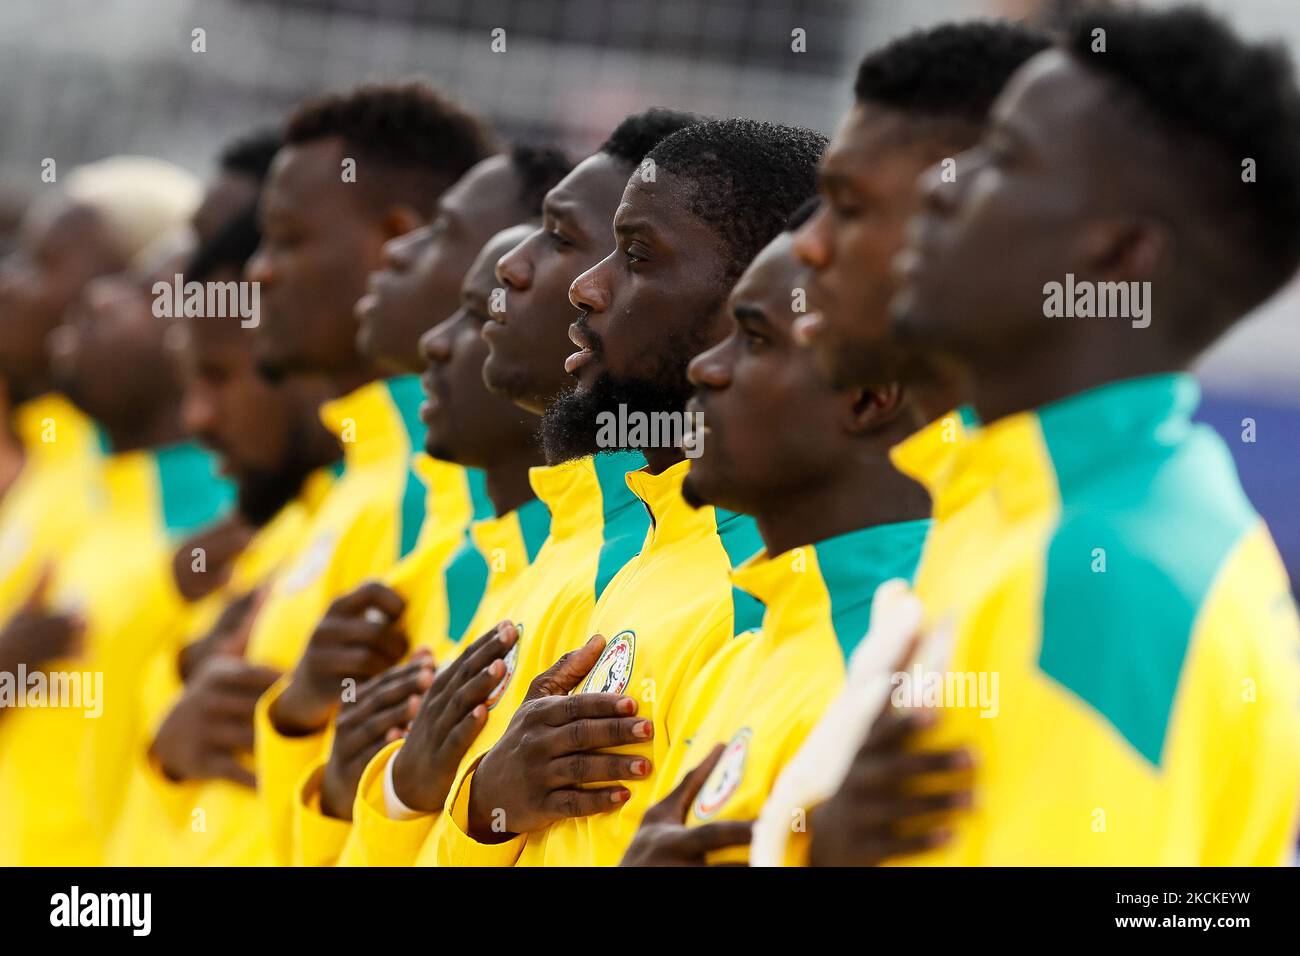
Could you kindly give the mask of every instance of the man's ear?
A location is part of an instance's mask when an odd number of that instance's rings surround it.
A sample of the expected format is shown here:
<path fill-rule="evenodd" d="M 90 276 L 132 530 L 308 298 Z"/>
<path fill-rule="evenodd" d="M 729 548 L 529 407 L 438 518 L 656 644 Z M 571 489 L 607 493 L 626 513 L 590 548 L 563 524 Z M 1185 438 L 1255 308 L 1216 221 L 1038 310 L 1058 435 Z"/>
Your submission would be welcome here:
<path fill-rule="evenodd" d="M 845 418 L 845 426 L 848 434 L 863 435 L 879 432 L 889 427 L 907 412 L 906 390 L 900 383 L 888 383 L 882 385 L 855 387 L 845 390 L 844 394 L 848 401 Z"/>
<path fill-rule="evenodd" d="M 1084 234 L 1082 251 L 1092 273 L 1104 281 L 1147 281 L 1153 279 L 1171 248 L 1173 239 L 1171 229 L 1158 219 L 1143 216 L 1099 220 L 1089 225 Z"/>
<path fill-rule="evenodd" d="M 396 204 L 388 207 L 383 217 L 382 224 L 386 239 L 398 237 L 417 228 L 426 223 L 427 218 L 412 206 L 404 204 Z"/>

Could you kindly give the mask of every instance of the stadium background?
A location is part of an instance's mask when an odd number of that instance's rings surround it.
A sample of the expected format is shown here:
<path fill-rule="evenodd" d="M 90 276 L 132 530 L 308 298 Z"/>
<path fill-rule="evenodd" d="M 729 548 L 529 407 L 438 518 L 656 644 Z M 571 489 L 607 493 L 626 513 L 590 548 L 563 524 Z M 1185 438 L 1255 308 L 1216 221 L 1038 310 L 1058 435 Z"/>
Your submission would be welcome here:
<path fill-rule="evenodd" d="M 377 77 L 427 76 L 489 117 L 506 136 L 557 142 L 579 153 L 594 146 L 624 114 L 654 103 L 719 115 L 746 115 L 814 127 L 829 133 L 850 101 L 853 66 L 864 51 L 914 27 L 978 15 L 1027 15 L 1049 21 L 1079 4 L 1071 0 L 470 0 L 3 0 L 0 17 L 0 252 L 8 247 L 21 208 L 40 187 L 41 160 L 53 156 L 61 171 L 121 151 L 157 155 L 205 173 L 222 142 L 253 127 L 274 123 L 293 103 L 307 95 Z M 1199 368 L 1208 395 L 1200 416 L 1225 435 L 1255 506 L 1268 520 L 1295 582 L 1300 576 L 1300 338 L 1300 284 L 1293 287 L 1217 346 Z M 1300 60 L 1300 4 L 1293 0 L 1207 0 L 1247 35 L 1281 40 Z M 507 53 L 489 51 L 490 32 L 505 28 Z M 791 51 L 791 30 L 806 30 L 807 52 Z M 206 30 L 206 53 L 191 51 L 191 30 Z M 1256 442 L 1242 442 L 1242 420 L 1256 421 Z"/>

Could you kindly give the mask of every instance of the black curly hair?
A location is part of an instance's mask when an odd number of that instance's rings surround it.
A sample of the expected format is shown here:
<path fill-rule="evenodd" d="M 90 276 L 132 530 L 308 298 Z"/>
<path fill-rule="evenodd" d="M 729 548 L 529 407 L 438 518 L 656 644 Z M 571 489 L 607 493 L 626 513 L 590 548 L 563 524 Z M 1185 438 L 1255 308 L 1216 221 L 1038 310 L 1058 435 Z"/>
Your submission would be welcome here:
<path fill-rule="evenodd" d="M 545 194 L 571 170 L 573 163 L 563 152 L 555 148 L 524 143 L 516 143 L 509 154 L 512 167 L 520 181 L 519 199 L 521 210 L 529 220 L 539 218 L 542 213 L 542 204 Z"/>
<path fill-rule="evenodd" d="M 724 278 L 730 286 L 759 251 L 783 230 L 788 218 L 816 189 L 817 165 L 828 141 L 823 135 L 811 130 L 740 118 L 699 123 L 677 131 L 650 150 L 646 158 L 654 162 L 656 175 L 662 171 L 681 178 L 690 212 L 710 226 L 729 245 L 731 255 Z"/>
<path fill-rule="evenodd" d="M 1290 57 L 1280 45 L 1244 42 L 1224 21 L 1197 7 L 1181 7 L 1163 11 L 1117 9 L 1082 14 L 1069 30 L 1063 46 L 1085 68 L 1111 80 L 1117 107 L 1129 109 L 1135 134 L 1158 141 L 1171 161 L 1163 166 L 1181 187 L 1180 202 L 1201 234 L 1220 237 L 1217 259 L 1230 258 L 1239 307 L 1244 312 L 1273 294 L 1300 267 L 1300 98 Z M 1256 182 L 1243 181 L 1243 164 L 1248 158 L 1255 162 Z M 1105 52 L 1093 52 L 1095 30 L 1104 30 Z M 1207 264 L 1194 261 L 1189 267 L 1200 272 Z M 1215 334 L 1223 328 L 1202 330 Z"/>
<path fill-rule="evenodd" d="M 330 94 L 304 102 L 288 117 L 283 134 L 285 144 L 298 145 L 336 136 L 343 140 L 351 157 L 358 160 L 358 178 L 380 202 L 405 202 L 431 216 L 441 193 L 471 167 L 496 151 L 492 133 L 482 120 L 424 82 L 361 85 L 349 92 Z M 367 177 L 364 168 L 367 164 L 382 167 L 382 173 Z"/>
<path fill-rule="evenodd" d="M 260 182 L 264 179 L 274 157 L 282 143 L 279 131 L 272 129 L 259 129 L 244 134 L 231 141 L 221 149 L 218 159 L 218 167 L 225 172 L 246 176 Z"/>
<path fill-rule="evenodd" d="M 659 107 L 653 107 L 642 112 L 629 115 L 617 126 L 597 151 L 611 156 L 631 167 L 637 167 L 649 151 L 668 136 L 688 126 L 704 122 L 709 118 L 692 113 Z"/>
<path fill-rule="evenodd" d="M 1026 26 L 1004 21 L 972 21 L 935 27 L 910 33 L 867 55 L 859 65 L 853 90 L 858 103 L 882 106 L 906 115 L 909 119 L 937 124 L 937 131 L 949 144 L 960 149 L 973 145 L 982 132 L 992 105 L 1011 75 L 1030 58 L 1052 45 L 1048 35 Z"/>

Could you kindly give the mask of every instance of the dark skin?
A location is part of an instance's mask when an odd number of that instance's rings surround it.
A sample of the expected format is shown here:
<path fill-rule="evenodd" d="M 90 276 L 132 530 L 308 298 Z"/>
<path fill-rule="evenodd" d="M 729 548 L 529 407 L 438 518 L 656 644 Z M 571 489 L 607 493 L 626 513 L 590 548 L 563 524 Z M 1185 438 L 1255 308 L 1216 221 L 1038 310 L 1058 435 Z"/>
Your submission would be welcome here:
<path fill-rule="evenodd" d="M 630 167 L 605 153 L 598 153 L 585 159 L 545 195 L 542 224 L 497 262 L 497 277 L 507 290 L 507 311 L 492 313 L 482 332 L 489 349 L 482 373 L 488 388 L 538 416 L 572 380 L 564 371 L 564 361 L 573 349 L 567 331 L 575 316 L 567 294 L 573 279 L 599 262 L 609 252 L 611 223 L 627 182 Z"/>
<path fill-rule="evenodd" d="M 528 217 L 517 201 L 522 183 L 507 156 L 492 156 L 476 165 L 440 196 L 434 218 L 429 223 L 387 242 L 383 249 L 382 267 L 369 275 L 366 293 L 357 300 L 355 310 L 359 325 L 357 342 L 359 350 L 385 371 L 397 373 L 421 372 L 425 366 L 418 345 L 421 335 L 458 308 L 462 279 L 485 243 L 497 233 Z"/>
<path fill-rule="evenodd" d="M 706 431 L 700 457 L 694 460 L 684 491 L 694 499 L 754 515 L 768 553 L 773 555 L 858 528 L 927 517 L 930 505 L 923 489 L 894 470 L 887 452 L 910 428 L 901 390 L 895 383 L 871 388 L 832 389 L 813 354 L 797 346 L 793 332 L 792 291 L 805 283 L 806 268 L 793 257 L 791 236 L 784 233 L 763 249 L 737 283 L 730 300 L 734 328 L 728 337 L 690 362 L 688 377 L 697 390 L 686 410 L 701 413 Z"/>
<path fill-rule="evenodd" d="M 86 285 L 53 339 L 54 385 L 104 428 L 115 452 L 157 447 L 181 440 L 185 436 L 179 412 L 182 389 L 168 334 L 179 327 L 177 320 L 159 319 L 152 314 L 152 287 L 155 280 L 168 280 L 187 256 L 178 252 L 149 275 L 122 273 L 96 278 Z"/>
<path fill-rule="evenodd" d="M 336 394 L 347 393 L 376 378 L 377 370 L 356 348 L 357 322 L 353 307 L 364 290 L 368 274 L 381 266 L 383 243 L 420 225 L 425 219 L 417 209 L 405 204 L 383 202 L 370 191 L 342 181 L 341 162 L 349 153 L 342 139 L 332 138 L 282 148 L 274 160 L 258 205 L 263 241 L 246 268 L 245 278 L 261 284 L 262 315 L 256 338 L 258 361 L 274 374 L 316 374 L 328 377 Z"/>
<path fill-rule="evenodd" d="M 485 470 L 488 492 L 498 514 L 505 514 L 535 497 L 528 481 L 528 469 L 543 463 L 534 438 L 537 419 L 505 398 L 487 392 L 481 369 L 488 350 L 481 331 L 492 319 L 496 261 L 532 231 L 531 225 L 521 225 L 499 232 L 484 246 L 464 278 L 458 307 L 449 317 L 424 333 L 419 342 L 425 362 L 422 384 L 426 398 L 419 415 L 426 428 L 425 449 L 432 457 Z"/>
<path fill-rule="evenodd" d="M 246 173 L 228 170 L 219 170 L 205 191 L 204 197 L 191 220 L 198 244 L 207 242 L 228 222 L 236 215 L 253 204 L 257 200 L 260 184 L 258 179 Z"/>
<path fill-rule="evenodd" d="M 572 282 L 569 301 L 582 313 L 570 329 L 570 337 L 579 349 L 566 359 L 565 368 L 576 380 L 579 391 L 589 389 L 598 375 L 606 371 L 623 380 L 673 381 L 684 374 L 689 355 L 681 356 L 681 368 L 667 367 L 664 346 L 665 339 L 679 337 L 704 346 L 720 340 L 730 328 L 726 309 L 728 248 L 713 229 L 689 211 L 689 195 L 677 176 L 661 170 L 654 183 L 634 174 L 629 181 L 614 219 L 615 250 Z M 659 473 L 681 459 L 681 449 L 671 448 L 643 449 L 652 473 Z"/>
<path fill-rule="evenodd" d="M 649 759 L 604 750 L 653 738 L 653 723 L 635 716 L 638 706 L 634 697 L 604 693 L 571 694 L 598 660 L 606 641 L 596 634 L 581 648 L 566 654 L 534 680 L 501 739 L 481 759 L 472 778 L 467 820 L 471 836 L 485 844 L 504 842 L 522 833 L 537 831 L 563 819 L 610 811 L 626 802 L 631 793 L 623 786 L 591 786 L 647 777 L 652 770 Z"/>
<path fill-rule="evenodd" d="M 52 573 L 47 569 L 41 575 L 24 605 L 0 630 L 0 672 L 15 673 L 19 665 L 26 665 L 31 671 L 53 661 L 73 656 L 81 650 L 85 624 L 77 615 L 51 611 L 46 608 L 46 599 Z"/>
<path fill-rule="evenodd" d="M 257 373 L 253 344 L 255 330 L 242 328 L 237 318 L 200 317 L 185 319 L 186 336 L 179 356 L 184 383 L 180 414 L 187 433 L 217 454 L 221 473 L 238 482 L 253 473 L 281 468 L 294 440 L 304 442 L 311 462 L 320 467 L 339 458 L 338 442 L 320 422 L 316 410 L 327 397 L 326 385 L 321 379 L 302 378 L 279 384 L 269 383 Z M 228 271 L 217 271 L 208 280 L 215 282 L 237 281 L 238 276 Z"/>
<path fill-rule="evenodd" d="M 690 338 L 706 345 L 722 339 L 729 327 L 725 283 L 729 251 L 713 230 L 691 214 L 674 176 L 661 169 L 655 183 L 632 174 L 614 217 L 615 249 L 572 282 L 569 293 L 571 304 L 587 313 L 585 319 L 570 326 L 570 337 L 581 347 L 599 339 L 599 351 L 584 349 L 566 359 L 566 370 L 586 389 L 606 369 L 620 378 L 661 380 L 683 373 L 690 356 L 680 356 L 681 369 L 665 367 L 679 357 L 665 354 L 666 337 Z M 613 810 L 628 798 L 626 787 L 598 785 L 644 777 L 653 770 L 646 759 L 598 753 L 613 741 L 634 742 L 653 734 L 651 722 L 637 719 L 635 699 L 584 693 L 580 710 L 567 696 L 597 660 L 605 639 L 596 634 L 586 646 L 562 658 L 531 687 L 527 703 L 516 712 L 501 739 L 480 761 L 471 780 L 468 821 L 473 838 L 485 843 L 499 842 L 565 818 Z M 682 458 L 681 449 L 645 449 L 649 470 L 659 472 Z M 495 825 L 503 813 L 508 832 Z"/>
<path fill-rule="evenodd" d="M 183 438 L 175 408 L 179 389 L 164 339 L 171 323 L 153 317 L 149 292 L 152 278 L 131 274 L 118 274 L 89 281 L 69 313 L 69 322 L 59 329 L 60 350 L 53 383 L 105 428 L 116 451 L 156 447 Z M 78 647 L 83 626 L 74 616 L 49 612 L 43 597 L 49 579 L 43 577 L 24 609 L 0 635 L 0 662 L 36 665 L 67 655 Z M 168 262 L 160 272 L 174 267 Z"/>
<path fill-rule="evenodd" d="M 891 334 L 889 306 L 897 287 L 891 264 L 905 241 L 907 221 L 920 205 L 914 182 L 932 164 L 957 152 L 952 128 L 937 127 L 880 106 L 857 103 L 844 117 L 819 165 L 820 208 L 796 233 L 794 253 L 809 267 L 808 299 L 817 305 L 795 323 L 800 342 L 811 347 L 833 385 L 873 385 L 905 378 L 909 381 L 915 426 L 920 427 L 964 401 L 962 381 L 949 365 L 922 360 L 899 346 Z"/>
<path fill-rule="evenodd" d="M 459 310 L 422 336 L 421 347 L 428 363 L 422 383 L 427 397 L 420 415 L 427 428 L 426 449 L 432 456 L 486 471 L 488 492 L 499 515 L 514 509 L 534 497 L 528 479 L 528 469 L 542 462 L 533 437 L 536 419 L 505 399 L 486 392 L 481 370 L 487 347 L 480 333 L 491 307 L 496 260 L 532 229 L 524 224 L 502 231 L 484 246 L 465 277 Z M 350 819 L 353 798 L 365 765 L 388 741 L 410 728 L 414 744 L 402 748 L 394 773 L 399 795 L 409 796 L 408 807 L 441 806 L 461 758 L 486 719 L 462 723 L 486 699 L 504 671 L 504 664 L 491 656 L 473 665 L 469 648 L 449 668 L 417 689 L 421 695 L 433 685 L 422 708 L 406 713 L 394 703 L 402 688 L 421 678 L 400 666 L 360 688 L 356 704 L 343 706 L 336 723 L 336 738 L 321 783 L 321 805 L 325 814 Z M 487 668 L 498 676 L 495 681 L 481 675 Z"/>
<path fill-rule="evenodd" d="M 808 863 L 813 866 L 871 866 L 940 847 L 951 840 L 950 824 L 953 814 L 970 809 L 973 797 L 969 784 L 973 759 L 969 750 L 917 751 L 911 744 L 937 721 L 933 711 L 886 709 L 876 720 L 836 793 L 809 812 L 808 826 L 811 837 Z"/>
<path fill-rule="evenodd" d="M 988 134 L 978 147 L 958 157 L 957 183 L 941 183 L 933 170 L 921 181 L 924 204 L 896 266 L 903 285 L 893 305 L 896 335 L 918 349 L 950 355 L 969 368 L 974 406 L 982 421 L 992 421 L 1116 379 L 1183 368 L 1197 349 L 1171 340 L 1180 316 L 1235 314 L 1233 280 L 1217 273 L 1240 262 L 1220 238 L 1190 222 L 1182 181 L 1168 174 L 1163 152 L 1144 120 L 1116 107 L 1110 86 L 1062 51 L 1049 50 L 1033 58 L 1014 75 L 993 108 Z M 1108 282 L 1151 281 L 1157 310 L 1149 328 L 1135 329 L 1123 319 L 1069 320 L 1044 317 L 1044 285 L 1069 273 L 1079 281 Z"/>
<path fill-rule="evenodd" d="M 17 249 L 0 265 L 0 377 L 6 381 L 10 397 L 15 404 L 43 394 L 52 388 L 50 363 L 45 339 L 63 320 L 64 314 L 92 278 L 118 272 L 126 267 L 126 262 L 99 214 L 85 206 L 58 199 L 35 204 L 20 226 Z"/>
<path fill-rule="evenodd" d="M 907 412 L 901 389 L 895 383 L 874 388 L 830 386 L 816 356 L 796 343 L 793 329 L 801 314 L 792 311 L 792 291 L 806 285 L 806 267 L 794 256 L 792 235 L 779 235 L 754 259 L 731 293 L 730 306 L 734 321 L 732 335 L 692 360 L 688 373 L 696 392 L 686 409 L 702 414 L 706 429 L 701 456 L 694 461 L 684 489 L 688 498 L 754 515 L 768 555 L 776 555 L 859 528 L 926 517 L 930 506 L 924 490 L 892 468 L 887 450 L 908 432 Z M 672 793 L 648 812 L 624 858 L 624 866 L 704 866 L 710 851 L 750 842 L 750 821 L 721 821 L 690 828 L 684 824 L 691 802 L 723 750 L 719 744 L 705 762 L 687 774 Z"/>
<path fill-rule="evenodd" d="M 242 484 L 252 476 L 289 468 L 321 467 L 339 456 L 337 441 L 321 424 L 315 410 L 327 394 L 320 378 L 296 378 L 271 385 L 256 372 L 252 334 L 235 319 L 205 316 L 186 319 L 184 340 L 178 356 L 185 388 L 181 403 L 181 416 L 187 432 L 218 454 L 221 472 Z M 242 757 L 250 749 L 255 699 L 279 677 L 279 671 L 248 662 L 242 655 L 263 594 L 255 591 L 231 599 L 207 634 L 185 646 L 177 663 L 187 688 L 159 729 L 151 748 L 167 774 L 175 780 L 221 778 L 250 786 L 254 783 Z M 179 576 L 180 582 L 197 580 L 208 591 L 221 583 L 254 530 L 237 516 L 195 536 L 178 549 L 176 563 L 189 571 L 192 547 L 206 548 L 206 573 Z M 238 279 L 232 272 L 217 271 L 208 279 L 218 282 Z M 290 453 L 304 456 L 290 466 Z"/>
<path fill-rule="evenodd" d="M 315 410 L 328 395 L 320 379 L 297 378 L 277 384 L 269 383 L 257 373 L 253 354 L 251 330 L 243 329 L 237 320 L 218 317 L 195 317 L 184 320 L 184 342 L 178 355 L 184 389 L 181 401 L 181 419 L 187 433 L 217 454 L 220 472 L 242 485 L 258 476 L 283 469 L 292 443 L 300 445 L 292 451 L 304 457 L 302 467 L 321 467 L 339 458 L 338 443 L 320 422 Z M 231 562 L 248 542 L 254 530 L 238 511 L 228 519 L 198 533 L 179 548 L 174 563 L 178 583 L 185 598 L 192 600 L 222 584 Z M 239 277 L 233 269 L 216 271 L 208 280 L 215 282 L 237 281 Z M 194 572 L 191 557 L 194 548 L 203 548 L 206 566 L 202 572 Z"/>
<path fill-rule="evenodd" d="M 667 797 L 648 809 L 620 864 L 625 867 L 667 867 L 707 865 L 707 856 L 710 851 L 748 844 L 751 839 L 752 821 L 724 820 L 710 822 L 694 827 L 686 827 L 685 822 L 693 802 L 724 752 L 725 746 L 718 743 L 703 762 L 688 773 Z"/>

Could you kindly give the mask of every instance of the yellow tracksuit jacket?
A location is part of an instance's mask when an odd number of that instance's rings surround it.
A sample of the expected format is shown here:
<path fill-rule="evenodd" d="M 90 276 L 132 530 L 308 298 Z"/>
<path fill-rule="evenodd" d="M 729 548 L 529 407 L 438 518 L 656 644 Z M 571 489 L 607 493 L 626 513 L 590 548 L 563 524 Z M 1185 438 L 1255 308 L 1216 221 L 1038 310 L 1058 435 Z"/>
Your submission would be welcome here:
<path fill-rule="evenodd" d="M 880 583 L 893 578 L 913 579 L 930 523 L 922 520 L 886 524 L 855 530 L 769 558 L 763 551 L 735 570 L 732 582 L 764 604 L 762 628 L 736 636 L 707 663 L 685 693 L 684 735 L 670 751 L 653 800 L 663 799 L 719 742 L 725 744 L 724 753 L 696 797 L 686 821 L 689 826 L 720 819 L 755 820 L 777 778 L 843 684 L 847 660 L 868 629 L 873 594 Z M 711 862 L 748 862 L 748 846 L 715 853 Z"/>
<path fill-rule="evenodd" d="M 536 497 L 502 516 L 478 519 L 467 529 L 464 542 L 428 581 L 425 589 L 438 592 L 427 601 L 424 614 L 411 623 L 412 647 L 430 647 L 437 662 L 449 663 L 468 643 L 504 618 L 510 610 L 502 601 L 512 590 L 513 581 L 534 561 L 549 533 L 550 515 L 545 505 Z M 338 860 L 350 833 L 352 823 L 323 815 L 320 805 L 320 785 L 328 753 L 324 753 L 299 784 L 294 813 L 294 864 L 299 865 L 332 865 Z"/>
<path fill-rule="evenodd" d="M 339 439 L 344 454 L 341 471 L 311 520 L 298 555 L 275 580 L 253 627 L 247 653 L 250 660 L 288 672 L 294 667 L 314 628 L 332 600 L 370 578 L 380 577 L 417 546 L 423 533 L 428 490 L 411 465 L 424 435 L 417 416 L 422 393 L 415 375 L 373 382 L 321 407 L 321 420 Z M 216 816 L 201 795 L 195 809 L 206 810 L 206 845 L 198 854 L 204 864 L 249 865 L 289 862 L 293 791 L 298 777 L 320 752 L 322 735 L 286 739 L 275 732 L 266 713 L 284 684 L 277 684 L 262 698 L 257 713 L 255 759 L 262 827 L 246 815 Z"/>
<path fill-rule="evenodd" d="M 501 736 L 535 676 L 554 662 L 553 647 L 573 645 L 584 633 L 593 608 L 613 577 L 642 548 L 649 525 L 648 513 L 627 485 L 627 473 L 646 464 L 640 454 L 603 454 L 595 457 L 530 470 L 530 483 L 549 514 L 549 534 L 531 563 L 509 586 L 481 609 L 478 622 L 467 631 L 475 636 L 497 621 L 510 618 L 519 630 L 519 640 L 506 659 L 507 673 L 489 698 L 489 719 L 460 765 L 454 793 L 482 754 Z M 381 751 L 365 769 L 354 807 L 354 823 L 339 861 L 345 865 L 411 865 L 421 856 L 421 862 L 434 863 L 443 843 L 430 834 L 441 826 L 442 814 L 400 821 L 387 818 L 382 797 L 382 779 L 388 763 L 401 745 L 400 740 Z"/>
<path fill-rule="evenodd" d="M 5 822 L 0 857 L 4 863 L 93 865 L 102 861 L 104 846 L 125 796 L 131 743 L 139 737 L 137 700 L 149 659 L 181 623 L 185 606 L 172 579 L 171 556 L 177 541 L 221 516 L 233 499 L 233 488 L 214 474 L 212 456 L 196 445 L 185 443 L 163 448 L 108 455 L 101 468 L 102 507 L 58 565 L 49 603 L 53 609 L 78 612 L 86 622 L 84 651 L 78 658 L 51 663 L 50 670 L 77 675 L 103 690 L 95 708 L 62 707 L 19 710 L 4 716 L 0 749 L 0 804 Z"/>
<path fill-rule="evenodd" d="M 206 841 L 207 812 L 211 811 L 216 817 L 254 817 L 258 811 L 254 791 L 227 781 L 174 781 L 166 776 L 148 754 L 158 728 L 184 691 L 178 667 L 183 646 L 206 635 L 228 603 L 257 588 L 265 587 L 302 546 L 304 533 L 336 477 L 334 468 L 321 468 L 307 477 L 297 496 L 259 530 L 233 563 L 229 580 L 223 587 L 190 605 L 178 640 L 160 651 L 151 662 L 140 694 L 141 724 L 145 731 L 132 752 L 132 777 L 126 803 L 109 842 L 105 862 L 109 865 L 140 866 L 196 865 Z"/>
<path fill-rule="evenodd" d="M 98 483 L 101 456 L 94 424 L 64 397 L 51 393 L 18 405 L 13 412 L 13 426 L 26 455 L 21 473 L 0 499 L 0 625 L 7 621 L 30 597 L 44 567 L 53 567 L 74 544 L 103 495 Z"/>
<path fill-rule="evenodd" d="M 1189 420 L 1200 396 L 1193 378 L 1175 373 L 1118 381 L 985 426 L 946 459 L 905 442 L 894 451 L 898 467 L 930 486 L 936 519 L 916 581 L 929 627 L 948 622 L 956 634 L 940 695 L 932 680 L 943 717 L 924 746 L 969 745 L 976 753 L 975 810 L 956 819 L 952 845 L 914 858 L 919 864 L 1188 865 L 1278 865 L 1292 852 L 1300 794 L 1300 630 L 1284 570 L 1266 528 L 1241 491 L 1229 453 L 1215 433 Z"/>
<path fill-rule="evenodd" d="M 715 654 L 731 641 L 734 634 L 760 625 L 762 609 L 756 600 L 731 585 L 731 570 L 761 549 L 761 540 L 751 518 L 709 507 L 692 509 L 681 496 L 681 485 L 690 467 L 686 460 L 655 476 L 643 471 L 628 473 L 627 483 L 651 515 L 651 528 L 639 555 L 626 564 L 602 594 L 583 630 L 566 644 L 552 645 L 548 657 L 552 661 L 598 632 L 608 640 L 605 652 L 576 692 L 625 693 L 641 701 L 638 714 L 654 722 L 653 740 L 620 749 L 650 758 L 653 770 L 648 779 L 626 782 L 630 800 L 609 813 L 558 822 L 542 830 L 495 845 L 480 844 L 468 835 L 466 821 L 472 775 L 453 792 L 434 832 L 437 861 L 444 865 L 600 866 L 618 863 L 650 802 L 670 750 L 686 736 L 684 689 Z"/>

